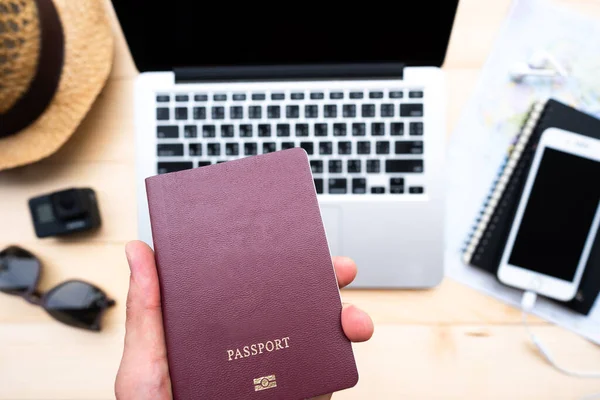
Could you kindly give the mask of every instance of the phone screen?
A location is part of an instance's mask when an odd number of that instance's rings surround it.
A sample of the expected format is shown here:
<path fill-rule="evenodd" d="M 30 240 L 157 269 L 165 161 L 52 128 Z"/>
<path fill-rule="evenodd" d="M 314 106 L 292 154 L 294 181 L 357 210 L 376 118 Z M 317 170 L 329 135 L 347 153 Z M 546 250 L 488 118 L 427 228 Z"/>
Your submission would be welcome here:
<path fill-rule="evenodd" d="M 508 263 L 515 266 L 567 281 L 573 281 L 600 199 L 600 162 L 550 148 L 545 148 L 541 160 L 520 225 L 518 229 Z"/>

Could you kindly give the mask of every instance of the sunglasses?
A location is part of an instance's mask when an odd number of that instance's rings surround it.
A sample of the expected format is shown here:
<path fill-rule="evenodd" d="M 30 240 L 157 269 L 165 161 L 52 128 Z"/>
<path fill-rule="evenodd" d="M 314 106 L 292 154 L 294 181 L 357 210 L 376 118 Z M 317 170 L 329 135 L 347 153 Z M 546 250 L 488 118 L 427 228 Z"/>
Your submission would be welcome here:
<path fill-rule="evenodd" d="M 21 297 L 32 304 L 41 306 L 55 319 L 69 326 L 94 331 L 100 331 L 100 320 L 106 309 L 115 305 L 115 301 L 111 299 L 100 289 L 95 286 L 80 280 L 70 280 L 63 283 L 43 294 L 37 291 L 37 286 L 41 272 L 41 262 L 32 254 L 26 250 L 15 246 L 11 246 L 0 252 L 0 292 Z"/>

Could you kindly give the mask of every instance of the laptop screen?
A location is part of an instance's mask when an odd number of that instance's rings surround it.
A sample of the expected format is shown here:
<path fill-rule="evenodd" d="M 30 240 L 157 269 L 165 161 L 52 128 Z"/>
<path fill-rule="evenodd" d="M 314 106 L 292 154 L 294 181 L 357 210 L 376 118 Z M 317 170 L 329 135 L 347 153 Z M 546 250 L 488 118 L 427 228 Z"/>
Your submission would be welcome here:
<path fill-rule="evenodd" d="M 372 1 L 336 4 L 313 1 L 297 1 L 272 3 L 248 1 L 239 2 L 186 0 L 112 0 L 137 67 L 141 71 L 167 71 L 179 67 L 289 65 L 368 63 L 402 63 L 421 66 L 441 66 L 445 55 L 458 0 L 428 0 L 392 2 Z"/>

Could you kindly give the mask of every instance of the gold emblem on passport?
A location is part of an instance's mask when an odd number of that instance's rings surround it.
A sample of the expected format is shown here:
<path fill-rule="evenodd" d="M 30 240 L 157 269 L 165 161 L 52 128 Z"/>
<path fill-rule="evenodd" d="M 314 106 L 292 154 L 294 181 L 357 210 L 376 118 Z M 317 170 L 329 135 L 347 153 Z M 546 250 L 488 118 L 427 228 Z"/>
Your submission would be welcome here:
<path fill-rule="evenodd" d="M 260 377 L 253 380 L 255 391 L 260 391 L 277 387 L 276 379 L 276 375 L 270 375 L 268 376 Z"/>

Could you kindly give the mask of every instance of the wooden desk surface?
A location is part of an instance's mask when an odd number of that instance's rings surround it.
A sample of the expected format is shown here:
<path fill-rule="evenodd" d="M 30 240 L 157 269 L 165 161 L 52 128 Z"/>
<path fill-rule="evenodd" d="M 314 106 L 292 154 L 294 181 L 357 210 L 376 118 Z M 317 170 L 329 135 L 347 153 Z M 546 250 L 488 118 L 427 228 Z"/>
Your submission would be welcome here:
<path fill-rule="evenodd" d="M 110 80 L 94 107 L 73 137 L 57 154 L 35 165 L 0 173 L 0 249 L 12 243 L 27 247 L 42 259 L 45 267 L 40 289 L 47 289 L 68 278 L 80 278 L 96 283 L 117 299 L 118 306 L 106 314 L 103 333 L 95 334 L 65 327 L 51 319 L 43 310 L 11 296 L 0 295 L 0 399 L 113 399 L 113 385 L 122 350 L 128 270 L 123 250 L 125 242 L 136 237 L 136 206 L 134 181 L 133 84 L 136 72 L 120 30 L 115 24 L 117 41 L 115 63 Z M 356 304 L 372 314 L 376 328 L 372 341 L 354 346 L 361 377 L 357 387 L 333 396 L 337 399 L 455 398 L 460 399 L 574 399 L 600 390 L 600 381 L 571 378 L 560 374 L 546 364 L 532 348 L 520 323 L 519 311 L 447 279 L 435 290 L 411 291 L 343 291 L 344 300 Z M 472 90 L 480 69 L 509 6 L 509 0 L 486 1 L 462 0 L 445 65 L 448 83 L 449 132 L 454 125 Z M 31 196 L 71 186 L 91 186 L 97 191 L 104 223 L 98 234 L 76 239 L 36 239 L 25 202 Z M 574 368 L 600 370 L 600 349 L 575 335 L 536 319 L 534 328 L 553 351 L 558 361 Z M 575 5 L 600 15 L 600 6 L 593 0 L 577 0 Z"/>

